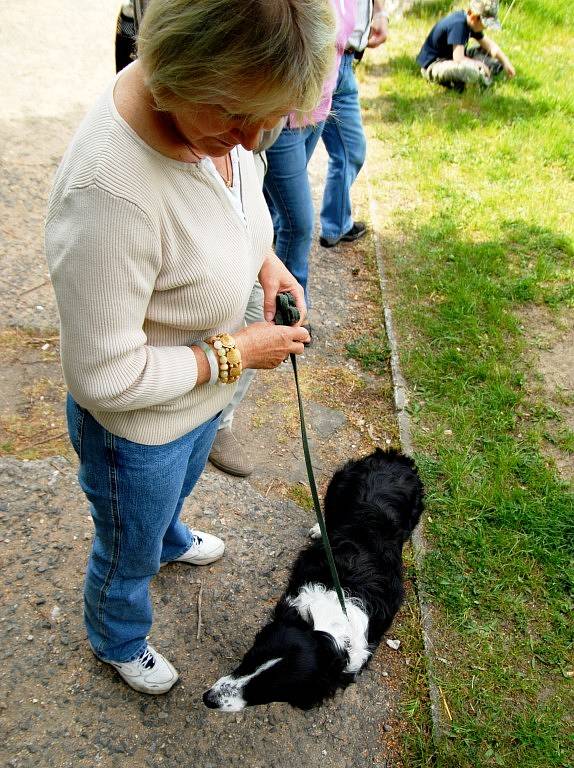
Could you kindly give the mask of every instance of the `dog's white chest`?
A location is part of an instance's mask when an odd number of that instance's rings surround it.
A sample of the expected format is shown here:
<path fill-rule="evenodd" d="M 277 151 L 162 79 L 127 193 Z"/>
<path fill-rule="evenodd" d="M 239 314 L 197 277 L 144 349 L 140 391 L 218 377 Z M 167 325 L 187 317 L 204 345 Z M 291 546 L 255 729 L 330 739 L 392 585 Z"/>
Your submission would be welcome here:
<path fill-rule="evenodd" d="M 367 633 L 369 620 L 366 611 L 355 601 L 346 599 L 347 616 L 343 613 L 336 594 L 334 590 L 327 590 L 323 584 L 306 584 L 300 591 L 296 598 L 289 598 L 289 602 L 295 607 L 304 619 L 311 622 L 315 630 L 326 632 L 332 636 L 339 647 L 349 653 L 349 662 L 345 670 L 350 673 L 357 672 L 363 667 L 370 655 L 367 640 Z"/>

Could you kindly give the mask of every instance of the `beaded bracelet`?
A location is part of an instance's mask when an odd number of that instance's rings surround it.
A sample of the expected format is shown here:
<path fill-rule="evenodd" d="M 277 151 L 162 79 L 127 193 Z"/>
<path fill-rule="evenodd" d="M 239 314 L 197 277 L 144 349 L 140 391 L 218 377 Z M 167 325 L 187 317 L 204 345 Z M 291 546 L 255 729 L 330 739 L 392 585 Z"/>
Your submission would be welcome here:
<path fill-rule="evenodd" d="M 227 384 L 236 383 L 240 377 L 242 372 L 242 364 L 240 352 L 236 345 L 235 339 L 229 333 L 221 333 L 205 340 L 208 345 L 212 346 L 218 358 L 218 365 L 219 369 L 218 380 L 220 383 Z"/>

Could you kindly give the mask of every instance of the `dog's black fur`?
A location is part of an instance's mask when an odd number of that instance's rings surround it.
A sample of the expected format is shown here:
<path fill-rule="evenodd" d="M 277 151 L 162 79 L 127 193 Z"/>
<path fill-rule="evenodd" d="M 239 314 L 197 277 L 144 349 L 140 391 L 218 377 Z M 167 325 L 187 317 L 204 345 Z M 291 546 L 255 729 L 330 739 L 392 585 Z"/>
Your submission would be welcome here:
<path fill-rule="evenodd" d="M 423 489 L 413 460 L 394 450 L 377 450 L 372 454 L 357 461 L 350 461 L 335 473 L 328 487 L 325 499 L 325 522 L 339 576 L 346 598 L 358 599 L 368 617 L 368 650 L 372 652 L 390 626 L 404 598 L 402 548 L 420 519 L 423 508 Z M 307 709 L 319 704 L 355 679 L 357 672 L 345 672 L 350 655 L 328 632 L 316 631 L 288 599 L 295 599 L 304 585 L 319 583 L 332 591 L 333 583 L 321 540 L 316 540 L 300 553 L 294 564 L 286 590 L 276 606 L 271 621 L 257 634 L 254 644 L 238 667 L 227 680 L 232 681 L 250 675 L 264 663 L 277 657 L 281 660 L 248 681 L 240 691 L 245 706 L 285 700 L 295 707 Z M 213 694 L 218 684 L 203 695 L 207 706 L 225 709 Z"/>

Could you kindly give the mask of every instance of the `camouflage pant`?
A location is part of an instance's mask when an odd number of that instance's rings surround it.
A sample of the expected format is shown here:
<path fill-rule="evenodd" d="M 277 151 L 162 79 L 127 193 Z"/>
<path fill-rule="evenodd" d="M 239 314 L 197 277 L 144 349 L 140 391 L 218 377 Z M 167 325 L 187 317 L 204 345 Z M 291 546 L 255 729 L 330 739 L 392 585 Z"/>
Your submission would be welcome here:
<path fill-rule="evenodd" d="M 437 59 L 425 69 L 421 69 L 421 73 L 425 79 L 449 87 L 463 87 L 467 84 L 472 84 L 476 83 L 484 87 L 491 86 L 493 76 L 499 74 L 502 69 L 501 63 L 487 55 L 480 47 L 474 46 L 465 50 L 465 56 L 485 64 L 490 70 L 490 77 L 479 70 L 474 62 L 464 61 L 460 62 L 444 59 Z"/>

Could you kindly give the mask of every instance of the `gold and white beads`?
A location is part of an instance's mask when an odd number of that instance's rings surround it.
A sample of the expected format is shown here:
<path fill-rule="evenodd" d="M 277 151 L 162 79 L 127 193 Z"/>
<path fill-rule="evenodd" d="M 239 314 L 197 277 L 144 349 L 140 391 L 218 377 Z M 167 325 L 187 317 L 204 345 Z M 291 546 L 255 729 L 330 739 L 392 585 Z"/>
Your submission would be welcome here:
<path fill-rule="evenodd" d="M 241 355 L 234 338 L 229 333 L 222 333 L 207 339 L 206 343 L 212 346 L 217 357 L 219 369 L 218 381 L 225 384 L 237 382 L 241 375 L 242 369 Z"/>

